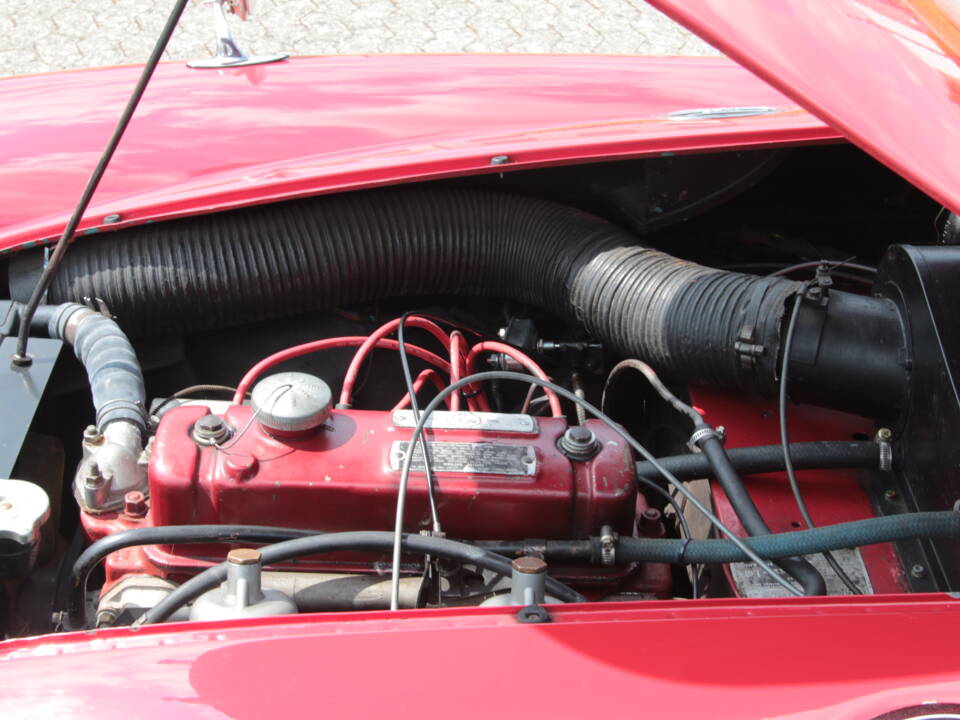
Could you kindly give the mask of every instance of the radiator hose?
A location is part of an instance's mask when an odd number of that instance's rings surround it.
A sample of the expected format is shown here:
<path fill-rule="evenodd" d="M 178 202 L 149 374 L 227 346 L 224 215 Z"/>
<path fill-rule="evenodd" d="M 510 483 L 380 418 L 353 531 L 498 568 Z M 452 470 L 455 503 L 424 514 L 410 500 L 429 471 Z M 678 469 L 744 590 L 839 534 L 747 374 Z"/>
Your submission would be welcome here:
<path fill-rule="evenodd" d="M 770 395 L 775 391 L 782 315 L 800 283 L 708 268 L 637 244 L 637 240 L 616 226 L 573 208 L 538 199 L 487 191 L 451 189 L 402 188 L 322 196 L 140 226 L 82 238 L 67 255 L 48 292 L 52 302 L 101 298 L 130 335 L 194 332 L 383 298 L 431 295 L 483 296 L 509 299 L 543 307 L 579 325 L 618 354 L 643 358 L 670 377 L 696 384 Z M 818 371 L 818 343 L 803 343 L 807 326 L 819 337 L 829 335 L 831 323 L 801 323 L 796 346 L 811 348 L 812 364 L 795 363 L 803 378 L 791 381 L 792 395 L 802 400 L 805 389 L 836 382 L 843 389 L 844 376 L 862 377 L 864 365 L 895 362 L 897 347 L 876 349 L 847 339 L 848 329 L 830 336 L 828 377 Z M 846 409 L 861 410 L 892 403 L 903 391 L 895 367 L 889 382 L 869 384 L 852 397 L 839 395 Z M 15 300 L 30 283 L 30 265 L 38 260 L 22 252 L 11 262 L 11 291 Z M 878 322 L 894 337 L 900 328 L 894 310 L 866 298 Z"/>
<path fill-rule="evenodd" d="M 134 491 L 148 492 L 146 468 L 140 459 L 147 430 L 145 407 L 145 387 L 141 367 L 131 342 L 115 321 L 83 305 L 65 303 L 57 306 L 40 306 L 32 319 L 31 333 L 62 340 L 73 346 L 76 355 L 86 370 L 94 406 L 96 423 L 84 436 L 82 458 L 74 478 L 74 496 L 83 510 L 91 512 L 104 512 L 118 509 L 122 506 L 126 493 Z"/>
<path fill-rule="evenodd" d="M 39 307 L 33 318 L 31 333 L 62 340 L 73 346 L 77 358 L 83 365 L 87 373 L 96 414 L 96 424 L 101 433 L 113 422 L 124 421 L 134 426 L 142 433 L 146 430 L 145 401 L 145 388 L 141 367 L 131 342 L 114 320 L 77 303 L 65 303 L 57 306 L 45 305 Z"/>

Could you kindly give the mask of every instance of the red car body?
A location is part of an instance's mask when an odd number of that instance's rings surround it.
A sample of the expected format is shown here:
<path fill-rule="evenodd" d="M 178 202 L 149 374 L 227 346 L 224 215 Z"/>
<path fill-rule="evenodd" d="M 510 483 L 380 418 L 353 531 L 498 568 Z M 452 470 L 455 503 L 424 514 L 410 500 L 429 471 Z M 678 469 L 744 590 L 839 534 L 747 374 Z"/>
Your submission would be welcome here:
<path fill-rule="evenodd" d="M 956 28 L 940 5 L 924 0 L 821 3 L 694 0 L 683 2 L 655 3 L 775 85 L 777 90 L 727 59 L 510 56 L 304 58 L 269 66 L 209 72 L 172 63 L 161 66 L 81 227 L 87 232 L 323 192 L 509 169 L 703 150 L 829 142 L 849 138 L 953 210 L 960 210 L 960 168 L 950 152 L 960 131 Z M 503 716 L 565 717 L 872 718 L 903 706 L 960 702 L 960 657 L 955 651 L 960 604 L 950 595 L 887 595 L 859 598 L 661 601 L 559 607 L 550 625 L 518 625 L 511 610 L 482 608 L 314 615 L 65 634 L 0 643 L 0 706 L 5 717 L 246 717 Z M 0 250 L 10 251 L 56 238 L 137 73 L 132 67 L 7 79 L 0 83 L 0 108 L 6 121 L 0 135 Z M 689 119 L 671 112 L 728 107 L 773 108 L 739 117 Z M 491 165 L 491 158 L 503 155 L 507 165 Z"/>

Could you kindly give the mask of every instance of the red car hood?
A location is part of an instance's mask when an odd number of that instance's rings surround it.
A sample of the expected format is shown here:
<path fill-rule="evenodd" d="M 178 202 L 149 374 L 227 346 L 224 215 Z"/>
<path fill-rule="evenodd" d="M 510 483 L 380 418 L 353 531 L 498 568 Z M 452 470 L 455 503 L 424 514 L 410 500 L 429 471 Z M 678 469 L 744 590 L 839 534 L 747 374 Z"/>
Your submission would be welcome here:
<path fill-rule="evenodd" d="M 519 625 L 511 609 L 480 608 L 285 616 L 255 620 L 145 627 L 136 632 L 124 628 L 51 637 L 44 643 L 22 639 L 0 643 L 0 706 L 5 720 L 88 717 L 109 718 L 437 718 L 451 715 L 463 720 L 498 718 L 609 718 L 866 720 L 905 706 L 958 702 L 960 659 L 955 649 L 960 622 L 960 604 L 937 595 L 892 596 L 739 601 L 711 600 L 551 606 L 554 622 L 541 625 Z"/>
<path fill-rule="evenodd" d="M 650 0 L 656 6 L 779 89 L 953 211 L 960 211 L 960 166 L 954 154 L 960 143 L 960 5 L 954 0 L 730 0 Z"/>
<path fill-rule="evenodd" d="M 158 69 L 80 227 L 86 231 L 336 190 L 505 169 L 491 164 L 492 156 L 509 155 L 508 169 L 692 150 L 832 140 L 838 135 L 761 80 L 726 58 L 668 58 L 472 55 L 468 56 L 390 56 L 301 58 L 271 65 L 216 71 L 190 70 L 182 63 L 166 63 Z M 0 80 L 0 251 L 58 236 L 108 138 L 140 69 L 124 67 Z M 718 118 L 670 115 L 678 112 L 727 106 L 760 106 L 765 112 Z M 119 214 L 121 223 L 104 226 L 103 217 Z"/>

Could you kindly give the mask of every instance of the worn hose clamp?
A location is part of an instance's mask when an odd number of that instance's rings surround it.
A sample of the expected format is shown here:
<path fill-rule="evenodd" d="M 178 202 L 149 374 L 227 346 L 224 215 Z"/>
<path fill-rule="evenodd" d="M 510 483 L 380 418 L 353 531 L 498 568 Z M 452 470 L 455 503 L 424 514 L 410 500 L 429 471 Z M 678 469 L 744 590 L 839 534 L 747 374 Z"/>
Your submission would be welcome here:
<path fill-rule="evenodd" d="M 879 468 L 881 471 L 888 472 L 892 469 L 893 455 L 891 440 L 892 434 L 890 430 L 886 428 L 880 428 L 876 434 L 875 439 L 879 448 Z"/>
<path fill-rule="evenodd" d="M 713 438 L 717 440 L 722 444 L 726 438 L 722 428 L 715 429 L 711 427 L 707 426 L 694 431 L 687 443 L 692 447 L 699 448 L 701 443 L 708 438 Z"/>
<path fill-rule="evenodd" d="M 605 566 L 611 566 L 615 564 L 616 560 L 616 544 L 617 536 L 610 525 L 606 525 L 601 528 L 600 546 L 601 554 L 601 564 Z"/>
<path fill-rule="evenodd" d="M 879 468 L 881 471 L 888 472 L 892 469 L 893 456 L 892 445 L 888 442 L 879 442 Z"/>

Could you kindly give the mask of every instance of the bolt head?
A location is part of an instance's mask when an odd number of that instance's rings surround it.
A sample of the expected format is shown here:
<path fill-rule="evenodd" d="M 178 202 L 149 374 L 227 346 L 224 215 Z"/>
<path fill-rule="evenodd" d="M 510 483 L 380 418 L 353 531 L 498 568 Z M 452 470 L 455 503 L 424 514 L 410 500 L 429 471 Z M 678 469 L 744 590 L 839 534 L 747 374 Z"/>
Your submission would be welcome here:
<path fill-rule="evenodd" d="M 910 572 L 911 576 L 915 578 L 920 579 L 925 577 L 927 573 L 925 566 L 920 564 L 916 564 L 911 567 Z"/>
<path fill-rule="evenodd" d="M 594 434 L 588 427 L 576 425 L 568 428 L 561 437 L 558 443 L 559 448 L 571 459 L 582 461 L 589 460 L 600 450 L 600 443 Z"/>
<path fill-rule="evenodd" d="M 205 445 L 211 445 L 219 443 L 227 437 L 229 430 L 224 420 L 218 416 L 209 414 L 202 417 L 195 423 L 193 432 L 195 440 L 199 443 Z"/>
<path fill-rule="evenodd" d="M 892 431 L 888 428 L 880 428 L 877 432 L 877 439 L 884 442 L 889 442 L 892 437 Z"/>
<path fill-rule="evenodd" d="M 259 564 L 261 561 L 261 554 L 259 550 L 252 548 L 238 548 L 230 551 L 227 556 L 227 562 L 236 565 L 248 565 Z"/>
<path fill-rule="evenodd" d="M 892 501 L 897 499 L 898 495 L 897 491 L 892 489 L 887 489 L 883 494 L 884 498 L 888 501 Z"/>
<path fill-rule="evenodd" d="M 129 491 L 124 498 L 124 514 L 130 517 L 137 518 L 143 518 L 147 513 L 147 509 L 146 496 L 141 491 Z"/>
<path fill-rule="evenodd" d="M 84 441 L 90 443 L 95 444 L 100 442 L 103 440 L 103 436 L 95 425 L 90 425 L 85 428 L 83 435 Z"/>
<path fill-rule="evenodd" d="M 197 421 L 196 425 L 199 430 L 210 432 L 215 432 L 223 428 L 223 423 L 222 419 L 215 415 L 210 414 L 203 417 Z"/>
<path fill-rule="evenodd" d="M 571 427 L 567 430 L 567 434 L 568 438 L 578 443 L 589 443 L 593 438 L 593 433 L 587 428 L 579 425 Z"/>
<path fill-rule="evenodd" d="M 547 572 L 547 563 L 541 558 L 533 556 L 523 556 L 512 561 L 512 567 L 516 572 L 524 574 L 541 574 Z"/>
<path fill-rule="evenodd" d="M 511 159 L 509 155 L 497 155 L 490 158 L 490 164 L 495 166 L 498 165 L 504 165 L 510 163 Z"/>
<path fill-rule="evenodd" d="M 113 224 L 117 223 L 121 221 L 122 217 L 119 213 L 113 213 L 107 215 L 103 217 L 103 224 Z"/>

